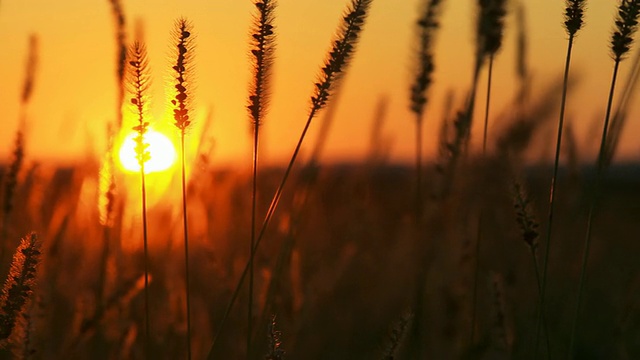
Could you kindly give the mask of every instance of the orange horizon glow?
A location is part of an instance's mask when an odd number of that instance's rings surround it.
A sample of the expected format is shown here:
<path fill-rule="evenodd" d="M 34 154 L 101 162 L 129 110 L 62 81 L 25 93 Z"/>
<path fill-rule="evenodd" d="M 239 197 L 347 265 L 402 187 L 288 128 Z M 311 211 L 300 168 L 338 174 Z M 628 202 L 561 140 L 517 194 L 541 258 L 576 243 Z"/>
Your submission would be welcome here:
<path fill-rule="evenodd" d="M 29 2 L 2 2 L 0 9 L 0 42 L 4 48 L 0 60 L 0 106 L 3 116 L 2 144 L 11 144 L 21 114 L 20 97 L 29 33 L 39 35 L 40 53 L 33 98 L 27 110 L 26 155 L 36 159 L 45 158 L 67 163 L 84 158 L 88 151 L 100 156 L 106 149 L 106 124 L 117 119 L 116 54 L 113 18 L 108 0 L 97 4 L 79 0 L 50 1 L 34 0 Z M 143 28 L 149 54 L 152 82 L 149 91 L 151 117 L 160 118 L 166 113 L 167 90 L 165 84 L 170 68 L 168 48 L 175 19 L 183 15 L 193 23 L 196 48 L 192 116 L 196 128 L 187 135 L 187 157 L 194 160 L 201 140 L 206 139 L 214 143 L 211 165 L 229 164 L 242 167 L 250 167 L 251 146 L 246 103 L 250 74 L 248 35 L 254 8 L 250 1 L 213 2 L 201 0 L 170 1 L 154 4 L 123 0 L 129 41 L 133 40 L 136 26 Z M 408 162 L 413 158 L 414 119 L 409 109 L 410 72 L 413 46 L 413 26 L 417 16 L 418 0 L 403 1 L 382 0 L 374 2 L 340 96 L 335 98 L 336 115 L 321 159 L 331 161 L 365 159 L 370 150 L 371 136 L 377 103 L 383 98 L 387 99 L 387 114 L 381 130 L 389 150 L 389 161 Z M 261 165 L 280 164 L 288 160 L 304 124 L 315 80 L 347 1 L 300 1 L 280 2 L 275 15 L 277 38 L 270 104 L 261 134 Z M 576 86 L 568 95 L 567 120 L 574 129 L 582 163 L 593 163 L 597 147 L 592 140 L 604 114 L 612 66 L 608 45 L 614 18 L 616 2 L 594 2 L 585 10 L 586 25 L 575 40 L 571 73 L 576 77 Z M 465 97 L 472 77 L 473 36 L 475 1 L 446 2 L 436 43 L 434 80 L 425 115 L 425 158 L 435 159 L 438 152 L 438 137 L 444 102 L 450 91 L 455 94 L 454 107 Z M 532 76 L 533 98 L 562 73 L 567 36 L 562 27 L 563 6 L 561 2 L 526 2 L 528 55 L 527 60 Z M 504 43 L 494 65 L 489 144 L 495 144 L 500 129 L 499 116 L 508 112 L 518 85 L 515 73 L 517 36 L 513 5 L 507 19 Z M 640 105 L 630 109 L 628 125 L 622 136 L 617 160 L 640 160 L 640 145 L 634 135 L 640 132 Z M 541 158 L 549 146 L 546 137 L 554 138 L 551 129 L 537 138 L 529 158 Z M 315 144 L 323 113 L 312 124 L 303 149 L 304 154 Z M 478 150 L 481 144 L 482 120 L 474 121 L 470 150 Z M 621 64 L 620 82 L 622 86 L 639 45 L 635 42 L 628 60 Z M 481 100 L 485 95 L 486 70 L 476 97 Z M 0 147 L 0 159 L 11 157 L 11 146 Z M 478 105 L 475 119 L 481 119 L 483 109 Z M 211 108 L 212 124 L 205 121 Z M 172 126 L 170 120 L 156 129 Z"/>

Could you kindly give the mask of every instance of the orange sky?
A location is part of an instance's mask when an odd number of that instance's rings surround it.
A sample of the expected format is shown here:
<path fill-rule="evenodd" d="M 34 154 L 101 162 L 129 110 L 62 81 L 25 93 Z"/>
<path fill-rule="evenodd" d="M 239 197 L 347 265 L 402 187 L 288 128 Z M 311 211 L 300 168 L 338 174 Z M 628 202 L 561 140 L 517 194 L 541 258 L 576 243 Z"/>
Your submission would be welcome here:
<path fill-rule="evenodd" d="M 29 112 L 28 153 L 35 158 L 69 161 L 83 157 L 86 150 L 103 151 L 106 122 L 115 119 L 115 57 L 114 26 L 109 3 L 105 0 L 3 0 L 0 7 L 0 110 L 3 125 L 0 134 L 0 158 L 7 158 L 19 117 L 19 101 L 29 34 L 37 33 L 40 39 L 40 63 L 32 105 Z M 214 162 L 220 164 L 238 163 L 250 165 L 249 122 L 245 108 L 250 73 L 247 42 L 253 7 L 250 0 L 191 0 L 173 1 L 123 0 L 129 27 L 133 31 L 137 19 L 143 20 L 154 80 L 152 90 L 152 121 L 169 123 L 161 118 L 166 107 L 164 89 L 169 67 L 169 35 L 175 19 L 182 15 L 193 21 L 196 37 L 196 82 L 194 109 L 200 126 L 209 108 L 213 108 L 213 125 L 206 131 L 215 142 Z M 407 103 L 412 34 L 418 1 L 375 0 L 348 77 L 324 156 L 326 160 L 359 159 L 367 155 L 371 123 L 378 99 L 385 95 L 389 99 L 388 117 L 384 129 L 392 141 L 392 160 L 407 160 L 413 155 L 413 121 Z M 306 117 L 314 80 L 347 0 L 316 1 L 308 0 L 280 0 L 276 15 L 278 37 L 271 106 L 263 131 L 263 162 L 275 162 L 289 157 Z M 569 95 L 568 116 L 575 123 L 581 144 L 593 152 L 583 160 L 590 161 L 597 145 L 590 129 L 595 118 L 600 125 L 606 102 L 612 66 L 608 46 L 616 1 L 590 1 L 586 16 L 587 23 L 576 44 L 573 70 L 581 75 L 580 88 Z M 428 155 L 433 155 L 441 105 L 447 89 L 454 89 L 460 98 L 470 83 L 473 40 L 471 26 L 475 1 L 449 0 L 446 4 L 437 46 L 435 82 L 431 92 L 425 130 Z M 530 52 L 529 60 L 537 90 L 563 69 L 566 35 L 561 26 L 563 1 L 527 2 Z M 494 114 L 498 114 L 514 92 L 514 17 L 510 15 L 503 48 L 495 65 Z M 640 132 L 639 110 L 637 106 L 631 114 L 618 159 L 640 158 L 640 143 L 634 135 Z M 319 117 L 311 128 L 307 145 L 313 145 L 319 126 Z M 474 146 L 479 142 L 481 121 L 476 120 L 474 131 Z M 621 85 L 632 62 L 622 64 Z"/>

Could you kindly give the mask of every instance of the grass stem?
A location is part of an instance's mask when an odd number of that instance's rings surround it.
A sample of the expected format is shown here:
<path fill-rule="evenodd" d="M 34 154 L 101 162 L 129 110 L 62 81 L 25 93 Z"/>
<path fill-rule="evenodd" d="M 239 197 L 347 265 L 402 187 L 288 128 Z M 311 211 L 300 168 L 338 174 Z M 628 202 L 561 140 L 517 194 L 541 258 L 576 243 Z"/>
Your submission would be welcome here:
<path fill-rule="evenodd" d="M 581 269 L 578 287 L 577 299 L 575 306 L 575 312 L 571 332 L 569 352 L 570 358 L 574 353 L 577 334 L 577 328 L 580 311 L 580 307 L 583 299 L 587 273 L 587 267 L 591 244 L 592 236 L 592 231 L 595 209 L 600 196 L 602 179 L 604 171 L 604 166 L 606 151 L 606 143 L 611 112 L 617 76 L 618 74 L 620 59 L 616 59 L 614 66 L 606 113 L 602 133 L 599 152 L 597 160 L 595 183 L 587 220 L 587 227 L 581 264 Z"/>

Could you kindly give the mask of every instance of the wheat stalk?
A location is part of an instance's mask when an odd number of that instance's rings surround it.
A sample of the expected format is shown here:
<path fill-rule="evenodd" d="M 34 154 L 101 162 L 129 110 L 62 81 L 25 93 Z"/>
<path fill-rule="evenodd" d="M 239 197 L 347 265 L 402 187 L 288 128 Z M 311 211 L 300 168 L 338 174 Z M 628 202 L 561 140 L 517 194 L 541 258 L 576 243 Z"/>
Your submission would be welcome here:
<path fill-rule="evenodd" d="M 341 80 L 352 57 L 369 9 L 373 0 L 351 0 L 349 5 L 340 25 L 335 39 L 324 65 L 321 69 L 318 80 L 315 84 L 314 92 L 311 98 L 309 113 L 306 122 L 282 179 L 274 195 L 255 243 L 253 253 L 255 257 L 255 250 L 258 248 L 282 195 L 283 190 L 295 162 L 312 121 L 317 113 L 327 105 L 333 90 Z M 208 359 L 212 358 L 215 346 L 233 305 L 237 299 L 241 286 L 247 275 L 251 260 L 250 258 L 245 267 L 219 326 L 209 353 Z"/>
<path fill-rule="evenodd" d="M 629 51 L 633 40 L 633 36 L 637 29 L 638 22 L 638 18 L 640 14 L 640 0 L 621 0 L 618 9 L 618 14 L 615 21 L 615 29 L 612 35 L 611 42 L 611 55 L 614 61 L 614 66 L 604 122 L 596 166 L 595 183 L 589 211 L 587 219 L 587 226 L 583 252 L 582 260 L 575 311 L 570 341 L 570 355 L 574 354 L 578 320 L 586 279 L 587 266 L 591 243 L 593 222 L 596 205 L 600 195 L 602 178 L 603 179 L 606 156 L 608 130 L 619 65 Z"/>

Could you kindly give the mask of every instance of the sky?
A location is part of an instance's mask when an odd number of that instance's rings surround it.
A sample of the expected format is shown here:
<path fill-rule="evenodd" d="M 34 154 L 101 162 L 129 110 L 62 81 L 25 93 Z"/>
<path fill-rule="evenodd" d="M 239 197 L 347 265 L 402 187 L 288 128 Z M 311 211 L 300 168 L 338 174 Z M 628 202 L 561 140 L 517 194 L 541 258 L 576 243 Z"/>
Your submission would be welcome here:
<path fill-rule="evenodd" d="M 116 118 L 116 98 L 114 21 L 108 0 L 2 0 L 0 7 L 0 110 L 2 121 L 0 159 L 8 159 L 20 116 L 20 98 L 30 33 L 39 37 L 39 65 L 33 97 L 27 112 L 27 154 L 33 159 L 73 162 L 104 151 L 106 124 Z M 248 40 L 254 8 L 250 0 L 188 0 L 174 1 L 122 0 L 131 40 L 137 24 L 142 24 L 149 53 L 152 76 L 150 120 L 152 127 L 175 136 L 170 120 L 163 116 L 168 108 L 165 90 L 169 75 L 171 32 L 177 18 L 185 17 L 193 23 L 196 48 L 193 91 L 195 126 L 189 135 L 191 156 L 201 136 L 212 145 L 212 164 L 251 166 L 250 124 L 245 106 L 250 76 Z M 409 110 L 408 98 L 415 24 L 419 0 L 374 0 L 362 37 L 336 103 L 336 116 L 322 156 L 325 161 L 362 160 L 369 152 L 372 125 L 378 102 L 384 98 L 388 105 L 383 132 L 390 145 L 390 158 L 394 161 L 411 161 L 414 149 L 414 119 Z M 273 71 L 270 109 L 262 129 L 261 160 L 264 164 L 276 164 L 289 158 L 307 117 L 314 82 L 348 0 L 279 0 L 276 15 L 277 46 Z M 569 95 L 567 113 L 577 135 L 583 161 L 592 162 L 597 147 L 613 66 L 608 47 L 617 1 L 589 1 L 585 16 L 586 24 L 575 42 L 572 72 L 579 78 L 577 86 Z M 445 2 L 440 29 L 436 39 L 434 83 L 430 91 L 424 129 L 426 157 L 434 157 L 444 98 L 452 91 L 460 103 L 471 83 L 474 39 L 473 35 L 475 0 L 450 0 Z M 567 36 L 562 26 L 564 2 L 555 0 L 525 1 L 529 64 L 535 93 L 562 74 L 566 52 Z M 517 87 L 514 60 L 516 37 L 513 10 L 518 0 L 512 0 L 503 47 L 495 59 L 492 116 L 504 113 Z M 640 160 L 640 143 L 634 135 L 640 133 L 640 108 L 632 108 L 617 160 Z M 302 153 L 308 153 L 315 142 L 322 117 L 321 113 L 312 125 Z M 482 123 L 476 119 L 472 135 L 472 148 L 479 149 Z M 632 58 L 621 65 L 620 85 L 624 84 Z M 498 125 L 491 123 L 489 143 L 495 141 Z M 556 137 L 551 126 L 544 136 Z M 208 113 L 211 119 L 210 126 L 203 130 Z M 484 99 L 485 93 L 482 85 L 477 98 Z"/>

